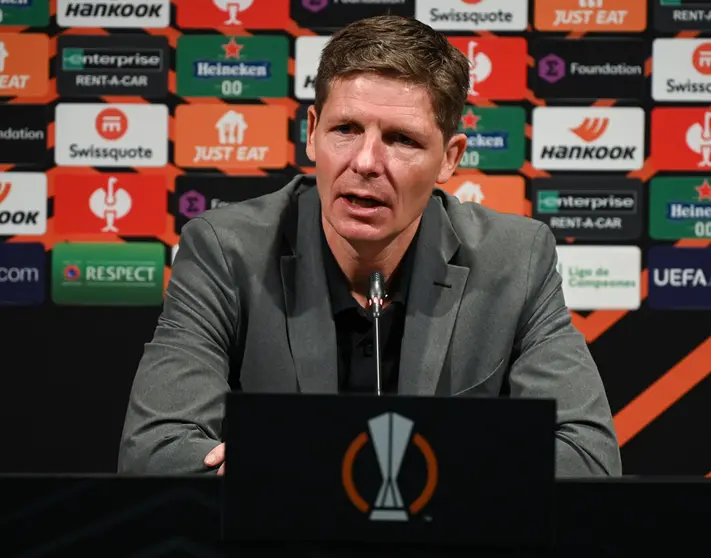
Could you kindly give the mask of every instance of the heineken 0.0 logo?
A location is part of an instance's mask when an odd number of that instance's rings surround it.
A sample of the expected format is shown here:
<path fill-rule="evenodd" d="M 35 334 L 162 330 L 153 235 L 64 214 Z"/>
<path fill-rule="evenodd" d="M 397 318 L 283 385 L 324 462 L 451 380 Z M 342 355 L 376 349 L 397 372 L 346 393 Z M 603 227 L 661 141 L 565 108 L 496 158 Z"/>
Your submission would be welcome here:
<path fill-rule="evenodd" d="M 177 95 L 191 97 L 213 97 L 233 99 L 248 99 L 286 97 L 289 93 L 288 88 L 288 69 L 289 47 L 287 37 L 273 36 L 252 36 L 226 37 L 222 35 L 186 35 L 178 38 L 176 67 L 177 81 Z"/>

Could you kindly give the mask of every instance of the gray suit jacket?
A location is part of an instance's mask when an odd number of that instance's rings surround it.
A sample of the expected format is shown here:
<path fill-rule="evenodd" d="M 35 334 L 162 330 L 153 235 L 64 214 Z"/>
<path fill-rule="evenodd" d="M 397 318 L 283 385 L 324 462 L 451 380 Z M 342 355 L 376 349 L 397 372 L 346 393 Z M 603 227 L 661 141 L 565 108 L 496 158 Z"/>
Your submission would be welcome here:
<path fill-rule="evenodd" d="M 300 176 L 274 194 L 206 212 L 188 222 L 182 233 L 162 312 L 152 341 L 147 344 L 133 384 L 119 450 L 119 473 L 158 474 L 215 472 L 203 465 L 204 456 L 221 441 L 226 391 L 337 393 L 336 339 L 320 246 L 320 205 L 313 176 Z M 496 212 L 474 203 L 461 203 L 454 197 L 436 188 L 425 211 L 411 279 L 399 375 L 399 393 L 419 395 L 556 397 L 558 406 L 556 444 L 558 477 L 621 474 L 619 449 L 603 384 L 582 335 L 572 326 L 556 267 L 555 239 L 547 227 L 536 220 Z"/>

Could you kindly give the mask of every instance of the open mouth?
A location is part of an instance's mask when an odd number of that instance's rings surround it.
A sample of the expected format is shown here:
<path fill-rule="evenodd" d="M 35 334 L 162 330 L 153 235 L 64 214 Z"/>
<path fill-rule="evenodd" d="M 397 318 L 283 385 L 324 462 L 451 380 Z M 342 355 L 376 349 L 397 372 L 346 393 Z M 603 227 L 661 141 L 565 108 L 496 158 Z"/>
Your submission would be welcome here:
<path fill-rule="evenodd" d="M 368 208 L 373 208 L 378 207 L 386 205 L 385 204 L 375 199 L 366 197 L 362 197 L 351 195 L 346 195 L 345 198 L 348 202 L 359 207 Z"/>

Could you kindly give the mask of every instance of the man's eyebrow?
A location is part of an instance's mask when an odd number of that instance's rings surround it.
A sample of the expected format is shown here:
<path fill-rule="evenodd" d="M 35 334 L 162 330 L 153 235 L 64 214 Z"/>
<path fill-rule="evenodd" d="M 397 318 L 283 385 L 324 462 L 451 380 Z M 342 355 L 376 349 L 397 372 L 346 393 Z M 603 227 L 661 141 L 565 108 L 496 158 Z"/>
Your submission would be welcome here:
<path fill-rule="evenodd" d="M 424 130 L 419 130 L 404 122 L 402 123 L 390 123 L 384 128 L 389 132 L 395 131 L 405 135 L 420 136 L 424 136 L 428 133 Z M 358 123 L 358 115 L 343 111 L 345 112 L 335 114 L 328 118 L 326 122 L 333 123 L 337 122 L 342 123 Z"/>

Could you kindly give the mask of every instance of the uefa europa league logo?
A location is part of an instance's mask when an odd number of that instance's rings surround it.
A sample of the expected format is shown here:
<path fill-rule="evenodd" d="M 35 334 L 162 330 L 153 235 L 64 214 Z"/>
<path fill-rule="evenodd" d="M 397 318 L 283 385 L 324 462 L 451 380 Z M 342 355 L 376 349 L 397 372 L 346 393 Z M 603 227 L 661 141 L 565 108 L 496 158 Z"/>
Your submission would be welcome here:
<path fill-rule="evenodd" d="M 342 472 L 342 480 L 347 495 L 353 504 L 363 513 L 369 513 L 369 519 L 373 521 L 407 521 L 411 516 L 416 514 L 429 502 L 436 488 L 438 475 L 438 466 L 436 457 L 429 443 L 418 433 L 413 434 L 414 421 L 395 413 L 388 412 L 368 420 L 368 433 L 362 432 L 352 441 L 344 457 Z M 382 480 L 377 496 L 371 506 L 359 493 L 353 479 L 353 464 L 359 452 L 370 440 L 376 456 Z M 425 459 L 427 470 L 427 480 L 419 496 L 407 506 L 404 501 L 397 481 L 409 444 L 415 445 Z"/>

